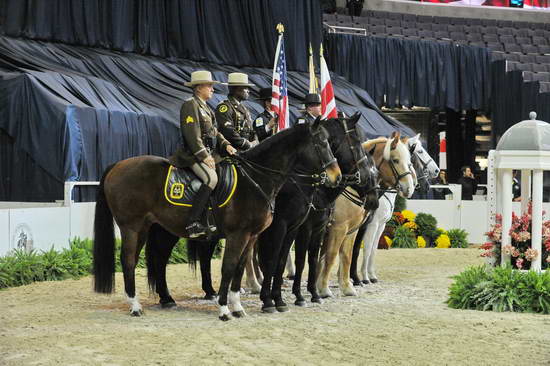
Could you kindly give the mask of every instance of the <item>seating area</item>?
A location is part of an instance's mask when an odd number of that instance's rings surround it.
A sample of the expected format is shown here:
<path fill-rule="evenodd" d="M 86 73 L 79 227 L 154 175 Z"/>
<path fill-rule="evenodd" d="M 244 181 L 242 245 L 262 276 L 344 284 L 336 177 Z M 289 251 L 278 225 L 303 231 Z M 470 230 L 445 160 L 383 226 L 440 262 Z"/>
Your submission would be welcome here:
<path fill-rule="evenodd" d="M 412 40 L 425 40 L 448 43 L 455 43 L 488 48 L 491 52 L 492 60 L 507 60 L 506 71 L 518 70 L 523 71 L 524 81 L 537 81 L 541 82 L 541 92 L 549 87 L 543 83 L 550 83 L 550 22 L 546 23 L 524 22 L 505 20 L 429 16 L 368 10 L 360 18 L 342 14 L 323 14 L 323 21 L 326 27 L 332 32 L 381 37 L 396 37 Z"/>

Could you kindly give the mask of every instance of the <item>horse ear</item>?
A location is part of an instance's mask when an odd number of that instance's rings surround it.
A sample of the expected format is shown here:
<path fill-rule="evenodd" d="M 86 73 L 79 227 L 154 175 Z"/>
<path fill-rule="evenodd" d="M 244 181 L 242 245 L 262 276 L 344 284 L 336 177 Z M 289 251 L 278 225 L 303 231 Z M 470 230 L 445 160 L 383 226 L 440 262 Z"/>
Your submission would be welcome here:
<path fill-rule="evenodd" d="M 392 133 L 392 137 L 391 148 L 392 150 L 396 148 L 397 144 L 400 140 L 400 133 L 399 131 L 395 131 Z"/>
<path fill-rule="evenodd" d="M 357 111 L 349 118 L 349 123 L 350 121 L 352 125 L 358 124 L 357 123 L 363 114 L 359 111 Z"/>
<path fill-rule="evenodd" d="M 415 140 L 417 141 L 421 141 L 420 140 L 421 133 L 419 133 L 415 136 Z"/>

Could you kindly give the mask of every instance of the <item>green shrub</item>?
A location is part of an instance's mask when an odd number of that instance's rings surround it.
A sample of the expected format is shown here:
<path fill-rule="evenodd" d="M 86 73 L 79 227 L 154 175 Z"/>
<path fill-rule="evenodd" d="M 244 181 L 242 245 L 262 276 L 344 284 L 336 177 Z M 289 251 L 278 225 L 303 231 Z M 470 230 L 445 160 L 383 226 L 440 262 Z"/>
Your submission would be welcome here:
<path fill-rule="evenodd" d="M 533 271 L 525 272 L 514 270 L 509 266 L 492 268 L 485 266 L 479 267 L 472 267 L 454 277 L 455 281 L 450 287 L 448 303 L 451 308 L 501 311 L 530 312 L 550 314 L 550 272 L 538 273 Z"/>
<path fill-rule="evenodd" d="M 394 212 L 400 212 L 406 209 L 407 207 L 407 199 L 399 195 L 397 195 L 396 198 L 394 205 Z"/>
<path fill-rule="evenodd" d="M 461 229 L 451 229 L 447 231 L 447 235 L 449 236 L 451 243 L 451 248 L 467 248 L 469 244 L 467 239 L 468 235 L 468 234 L 465 230 Z"/>
<path fill-rule="evenodd" d="M 417 234 L 423 236 L 429 244 L 429 246 L 433 246 L 435 241 L 440 234 L 437 228 L 437 221 L 434 216 L 429 214 L 423 213 L 419 213 L 416 215 L 415 222 L 418 225 Z"/>
<path fill-rule="evenodd" d="M 418 247 L 415 236 L 409 229 L 404 226 L 400 226 L 396 228 L 392 244 L 392 248 L 416 248 Z"/>
<path fill-rule="evenodd" d="M 70 278 L 76 279 L 91 274 L 92 268 L 92 252 L 93 244 L 92 240 L 76 238 L 70 243 L 70 247 L 59 251 L 52 249 L 40 253 L 33 251 L 28 253 L 23 250 L 15 250 L 10 255 L 0 258 L 0 289 L 24 285 L 37 281 L 62 280 Z M 187 263 L 186 241 L 181 238 L 172 251 L 169 263 Z M 121 272 L 120 263 L 120 251 L 121 241 L 116 240 L 116 270 Z M 143 249 L 137 267 L 145 267 L 145 253 Z"/>

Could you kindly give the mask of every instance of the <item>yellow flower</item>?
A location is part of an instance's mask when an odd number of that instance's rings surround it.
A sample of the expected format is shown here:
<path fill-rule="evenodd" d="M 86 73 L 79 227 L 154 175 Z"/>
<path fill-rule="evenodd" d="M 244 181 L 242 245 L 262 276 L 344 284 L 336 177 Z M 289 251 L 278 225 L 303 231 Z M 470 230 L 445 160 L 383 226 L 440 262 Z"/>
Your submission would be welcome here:
<path fill-rule="evenodd" d="M 413 221 L 411 221 L 406 223 L 402 226 L 404 226 L 410 230 L 413 231 L 411 230 L 416 230 L 418 228 L 417 224 Z"/>
<path fill-rule="evenodd" d="M 414 221 L 416 214 L 409 210 L 403 210 L 401 213 L 405 219 L 409 220 L 410 221 Z"/>
<path fill-rule="evenodd" d="M 447 231 L 446 230 L 442 228 L 438 228 L 439 231 L 443 234 L 447 234 Z"/>
<path fill-rule="evenodd" d="M 384 238 L 389 249 L 392 245 L 393 240 L 389 237 L 388 236 L 384 236 Z"/>
<path fill-rule="evenodd" d="M 441 234 L 436 240 L 436 247 L 439 248 L 450 248 L 451 244 L 450 242 L 450 238 L 445 234 Z"/>
<path fill-rule="evenodd" d="M 417 240 L 417 244 L 419 248 L 424 248 L 426 247 L 426 243 L 425 239 L 421 236 L 418 236 L 416 242 Z"/>

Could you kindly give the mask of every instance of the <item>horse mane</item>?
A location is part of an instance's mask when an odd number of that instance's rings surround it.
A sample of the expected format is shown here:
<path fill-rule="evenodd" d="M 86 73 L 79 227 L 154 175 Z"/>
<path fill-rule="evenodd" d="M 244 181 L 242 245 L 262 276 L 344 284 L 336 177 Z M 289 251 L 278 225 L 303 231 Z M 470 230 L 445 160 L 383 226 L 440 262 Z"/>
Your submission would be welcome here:
<path fill-rule="evenodd" d="M 385 143 L 387 140 L 387 138 L 385 137 L 378 137 L 378 138 L 370 140 L 368 140 L 362 143 L 362 146 L 365 151 L 371 151 L 374 147 L 377 144 L 381 143 Z"/>
<path fill-rule="evenodd" d="M 266 139 L 259 144 L 252 148 L 244 152 L 240 153 L 240 155 L 248 159 L 254 159 L 258 157 L 267 153 L 272 154 L 274 153 L 273 148 L 274 145 L 279 144 L 281 139 L 289 138 L 286 144 L 288 147 L 293 146 L 297 146 L 302 137 L 306 135 L 306 130 L 310 127 L 306 124 L 299 124 L 281 131 Z"/>

